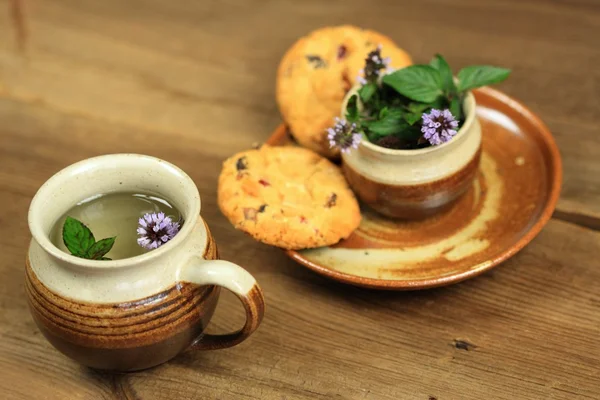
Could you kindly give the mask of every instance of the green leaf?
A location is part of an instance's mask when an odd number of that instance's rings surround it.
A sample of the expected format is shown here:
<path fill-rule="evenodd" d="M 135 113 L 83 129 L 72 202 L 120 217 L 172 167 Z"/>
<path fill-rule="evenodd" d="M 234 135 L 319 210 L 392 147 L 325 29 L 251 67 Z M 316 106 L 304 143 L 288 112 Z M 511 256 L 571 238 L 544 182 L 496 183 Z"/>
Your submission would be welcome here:
<path fill-rule="evenodd" d="M 412 102 L 407 105 L 406 106 L 407 110 L 412 113 L 420 113 L 422 114 L 426 110 L 432 107 L 432 105 L 427 103 Z"/>
<path fill-rule="evenodd" d="M 379 111 L 379 115 L 378 118 L 381 119 L 385 117 L 388 114 L 389 110 L 387 106 L 385 106 Z"/>
<path fill-rule="evenodd" d="M 369 102 L 373 95 L 377 90 L 377 85 L 374 83 L 367 83 L 367 84 L 361 87 L 358 92 L 362 102 L 365 103 Z"/>
<path fill-rule="evenodd" d="M 95 240 L 94 236 L 87 226 L 86 226 L 81 222 L 76 219 L 67 216 L 67 217 L 63 226 L 63 242 L 72 255 L 85 258 L 88 249 L 94 244 Z"/>
<path fill-rule="evenodd" d="M 422 114 L 427 110 L 432 108 L 432 105 L 427 103 L 411 102 L 403 106 L 408 111 L 403 114 L 404 119 L 409 125 L 413 125 L 422 118 Z"/>
<path fill-rule="evenodd" d="M 413 100 L 426 103 L 434 101 L 438 96 L 442 94 L 442 80 L 438 70 L 428 65 L 413 65 L 401 69 L 383 77 L 383 83 L 391 87 L 399 93 Z"/>
<path fill-rule="evenodd" d="M 454 82 L 452 73 L 451 69 L 446 61 L 440 54 L 436 54 L 430 63 L 430 65 L 438 71 L 440 75 L 442 82 L 442 88 L 444 92 L 448 94 L 452 94 L 456 92 L 456 87 Z"/>
<path fill-rule="evenodd" d="M 374 134 L 374 136 L 379 137 L 385 136 L 397 133 L 402 131 L 406 126 L 406 122 L 403 120 L 402 113 L 397 110 L 388 110 L 386 114 L 380 119 L 375 121 L 365 121 L 364 124 L 368 129 L 370 133 Z"/>
<path fill-rule="evenodd" d="M 350 122 L 356 122 L 359 118 L 359 114 L 357 102 L 358 96 L 356 95 L 352 95 L 349 99 L 347 104 L 346 111 L 346 120 Z"/>
<path fill-rule="evenodd" d="M 511 71 L 508 69 L 490 66 L 472 66 L 461 69 L 458 74 L 458 88 L 459 92 L 463 92 L 487 85 L 498 83 L 506 79 L 509 75 Z"/>
<path fill-rule="evenodd" d="M 422 113 L 405 113 L 403 116 L 404 120 L 410 125 L 414 125 L 416 122 L 421 120 L 422 118 Z"/>
<path fill-rule="evenodd" d="M 458 96 L 456 96 L 451 99 L 449 107 L 450 112 L 451 112 L 458 122 L 461 120 L 463 116 L 462 107 L 462 99 Z"/>
<path fill-rule="evenodd" d="M 112 237 L 110 238 L 106 238 L 99 241 L 95 243 L 90 247 L 86 253 L 86 258 L 97 260 L 104 259 L 104 255 L 110 251 L 114 244 L 116 237 Z"/>
<path fill-rule="evenodd" d="M 374 142 L 383 137 L 392 135 L 405 139 L 413 139 L 420 136 L 420 128 L 412 125 L 414 124 L 412 115 L 408 116 L 406 113 L 399 109 L 392 108 L 387 111 L 384 117 L 381 118 L 377 121 L 366 121 L 364 124 L 368 130 L 369 134 L 368 135 L 370 141 Z M 417 119 L 422 118 L 419 113 Z"/>

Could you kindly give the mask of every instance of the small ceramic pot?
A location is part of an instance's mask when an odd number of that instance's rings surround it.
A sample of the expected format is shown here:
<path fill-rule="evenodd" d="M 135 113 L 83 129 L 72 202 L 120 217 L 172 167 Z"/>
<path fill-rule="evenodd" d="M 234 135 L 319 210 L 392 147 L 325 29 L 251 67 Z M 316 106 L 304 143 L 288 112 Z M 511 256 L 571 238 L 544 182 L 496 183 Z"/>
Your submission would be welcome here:
<path fill-rule="evenodd" d="M 33 318 L 41 331 L 54 347 L 81 364 L 94 368 L 121 371 L 140 370 L 160 364 L 187 350 L 217 349 L 236 345 L 248 337 L 259 325 L 263 317 L 264 303 L 262 293 L 254 278 L 242 268 L 229 262 L 218 260 L 217 248 L 208 228 L 200 216 L 200 196 L 191 178 L 174 165 L 152 157 L 132 154 L 99 156 L 71 165 L 50 178 L 39 190 L 32 201 L 29 212 L 29 226 L 33 237 L 26 261 L 26 291 Z M 136 257 L 110 261 L 100 261 L 77 258 L 58 249 L 49 239 L 49 233 L 56 221 L 76 203 L 94 195 L 113 192 L 151 193 L 167 198 L 184 216 L 185 222 L 180 231 L 172 240 L 159 248 Z M 240 297 L 246 311 L 246 323 L 239 332 L 223 335 L 203 334 L 217 304 L 221 286 Z"/>
<path fill-rule="evenodd" d="M 469 188 L 478 170 L 481 152 L 481 128 L 475 114 L 476 103 L 473 95 L 469 92 L 464 100 L 465 122 L 452 140 L 443 144 L 422 149 L 410 150 L 397 150 L 380 147 L 364 139 L 360 143 L 359 148 L 342 155 L 344 173 L 351 187 L 361 201 L 380 213 L 391 218 L 418 219 L 432 215 L 447 208 Z M 347 100 L 358 91 L 354 88 L 347 94 L 342 107 L 342 117 L 346 115 Z"/>

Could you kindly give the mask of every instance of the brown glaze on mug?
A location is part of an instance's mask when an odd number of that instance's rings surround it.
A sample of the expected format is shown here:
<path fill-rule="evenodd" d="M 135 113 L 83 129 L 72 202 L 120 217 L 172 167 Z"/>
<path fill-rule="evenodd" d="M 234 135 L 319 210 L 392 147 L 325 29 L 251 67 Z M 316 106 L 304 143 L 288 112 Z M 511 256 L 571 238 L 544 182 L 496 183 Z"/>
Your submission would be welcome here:
<path fill-rule="evenodd" d="M 37 279 L 27 259 L 26 272 L 26 292 L 33 317 L 40 330 L 53 346 L 69 357 L 82 364 L 93 368 L 124 371 L 140 370 L 166 362 L 191 346 L 195 349 L 214 349 L 232 346 L 243 340 L 261 320 L 263 310 L 254 307 L 251 324 L 238 334 L 201 336 L 215 310 L 221 289 L 215 285 L 200 286 L 189 283 L 179 283 L 168 289 L 149 297 L 130 302 L 107 304 L 97 304 L 78 302 L 52 292 Z M 218 259 L 218 251 L 211 235 L 204 256 L 206 260 Z M 257 286 L 250 296 L 256 299 L 262 297 Z M 258 307 L 265 307 L 261 301 Z"/>
<path fill-rule="evenodd" d="M 413 185 L 395 185 L 378 182 L 361 174 L 344 162 L 342 166 L 345 176 L 356 195 L 361 199 L 361 201 L 383 215 L 394 218 L 411 219 L 419 219 L 430 216 L 450 208 L 457 199 L 469 189 L 478 171 L 481 155 L 480 149 L 464 167 L 457 172 L 449 176 L 433 182 Z"/>

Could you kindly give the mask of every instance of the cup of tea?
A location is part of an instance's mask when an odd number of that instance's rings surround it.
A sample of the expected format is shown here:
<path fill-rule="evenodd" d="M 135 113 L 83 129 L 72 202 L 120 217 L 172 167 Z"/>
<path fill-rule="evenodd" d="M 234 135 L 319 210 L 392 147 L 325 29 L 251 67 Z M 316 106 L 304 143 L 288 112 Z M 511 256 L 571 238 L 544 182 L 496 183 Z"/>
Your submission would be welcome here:
<path fill-rule="evenodd" d="M 26 292 L 32 316 L 40 330 L 54 347 L 77 362 L 93 368 L 118 371 L 140 370 L 164 363 L 184 351 L 218 349 L 236 345 L 248 338 L 260 325 L 265 307 L 262 292 L 254 278 L 240 266 L 219 259 L 217 247 L 207 225 L 200 215 L 201 202 L 198 190 L 191 178 L 175 165 L 153 157 L 134 154 L 117 154 L 91 158 L 69 166 L 51 177 L 38 191 L 31 203 L 28 218 L 32 239 L 26 259 Z M 216 307 L 221 287 L 230 290 L 241 300 L 246 312 L 246 324 L 236 332 L 220 335 L 204 333 Z"/>

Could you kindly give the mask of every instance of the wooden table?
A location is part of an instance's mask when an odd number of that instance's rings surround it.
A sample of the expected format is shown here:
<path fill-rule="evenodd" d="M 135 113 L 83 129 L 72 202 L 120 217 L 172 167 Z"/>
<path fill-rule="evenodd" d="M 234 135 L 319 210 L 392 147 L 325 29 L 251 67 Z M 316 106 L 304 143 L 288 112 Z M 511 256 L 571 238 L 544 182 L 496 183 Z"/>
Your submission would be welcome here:
<path fill-rule="evenodd" d="M 454 399 L 600 399 L 600 132 L 598 125 L 600 106 L 600 6 L 596 0 L 398 1 L 283 1 L 41 0 L 0 0 L 0 277 L 0 398 L 7 399 Z M 348 22 L 387 32 L 421 63 L 439 51 L 457 68 L 477 62 L 506 66 L 515 72 L 500 88 L 529 105 L 551 127 L 564 159 L 564 186 L 556 213 L 541 234 L 517 256 L 483 276 L 446 288 L 417 292 L 375 292 L 334 283 L 293 263 L 281 251 L 257 243 L 232 228 L 216 207 L 216 183 L 222 159 L 265 139 L 280 121 L 274 98 L 275 68 L 284 51 L 296 38 L 317 27 Z M 264 287 L 268 307 L 264 323 L 253 337 L 238 347 L 227 350 L 183 355 L 161 367 L 138 373 L 117 376 L 83 368 L 58 353 L 41 336 L 28 313 L 23 286 L 24 258 L 30 237 L 26 217 L 30 200 L 40 185 L 61 168 L 87 157 L 120 151 L 150 154 L 178 164 L 194 178 L 203 197 L 203 215 L 213 230 L 223 257 L 246 267 Z M 242 309 L 232 295 L 224 295 L 210 330 L 230 330 L 242 324 Z"/>

